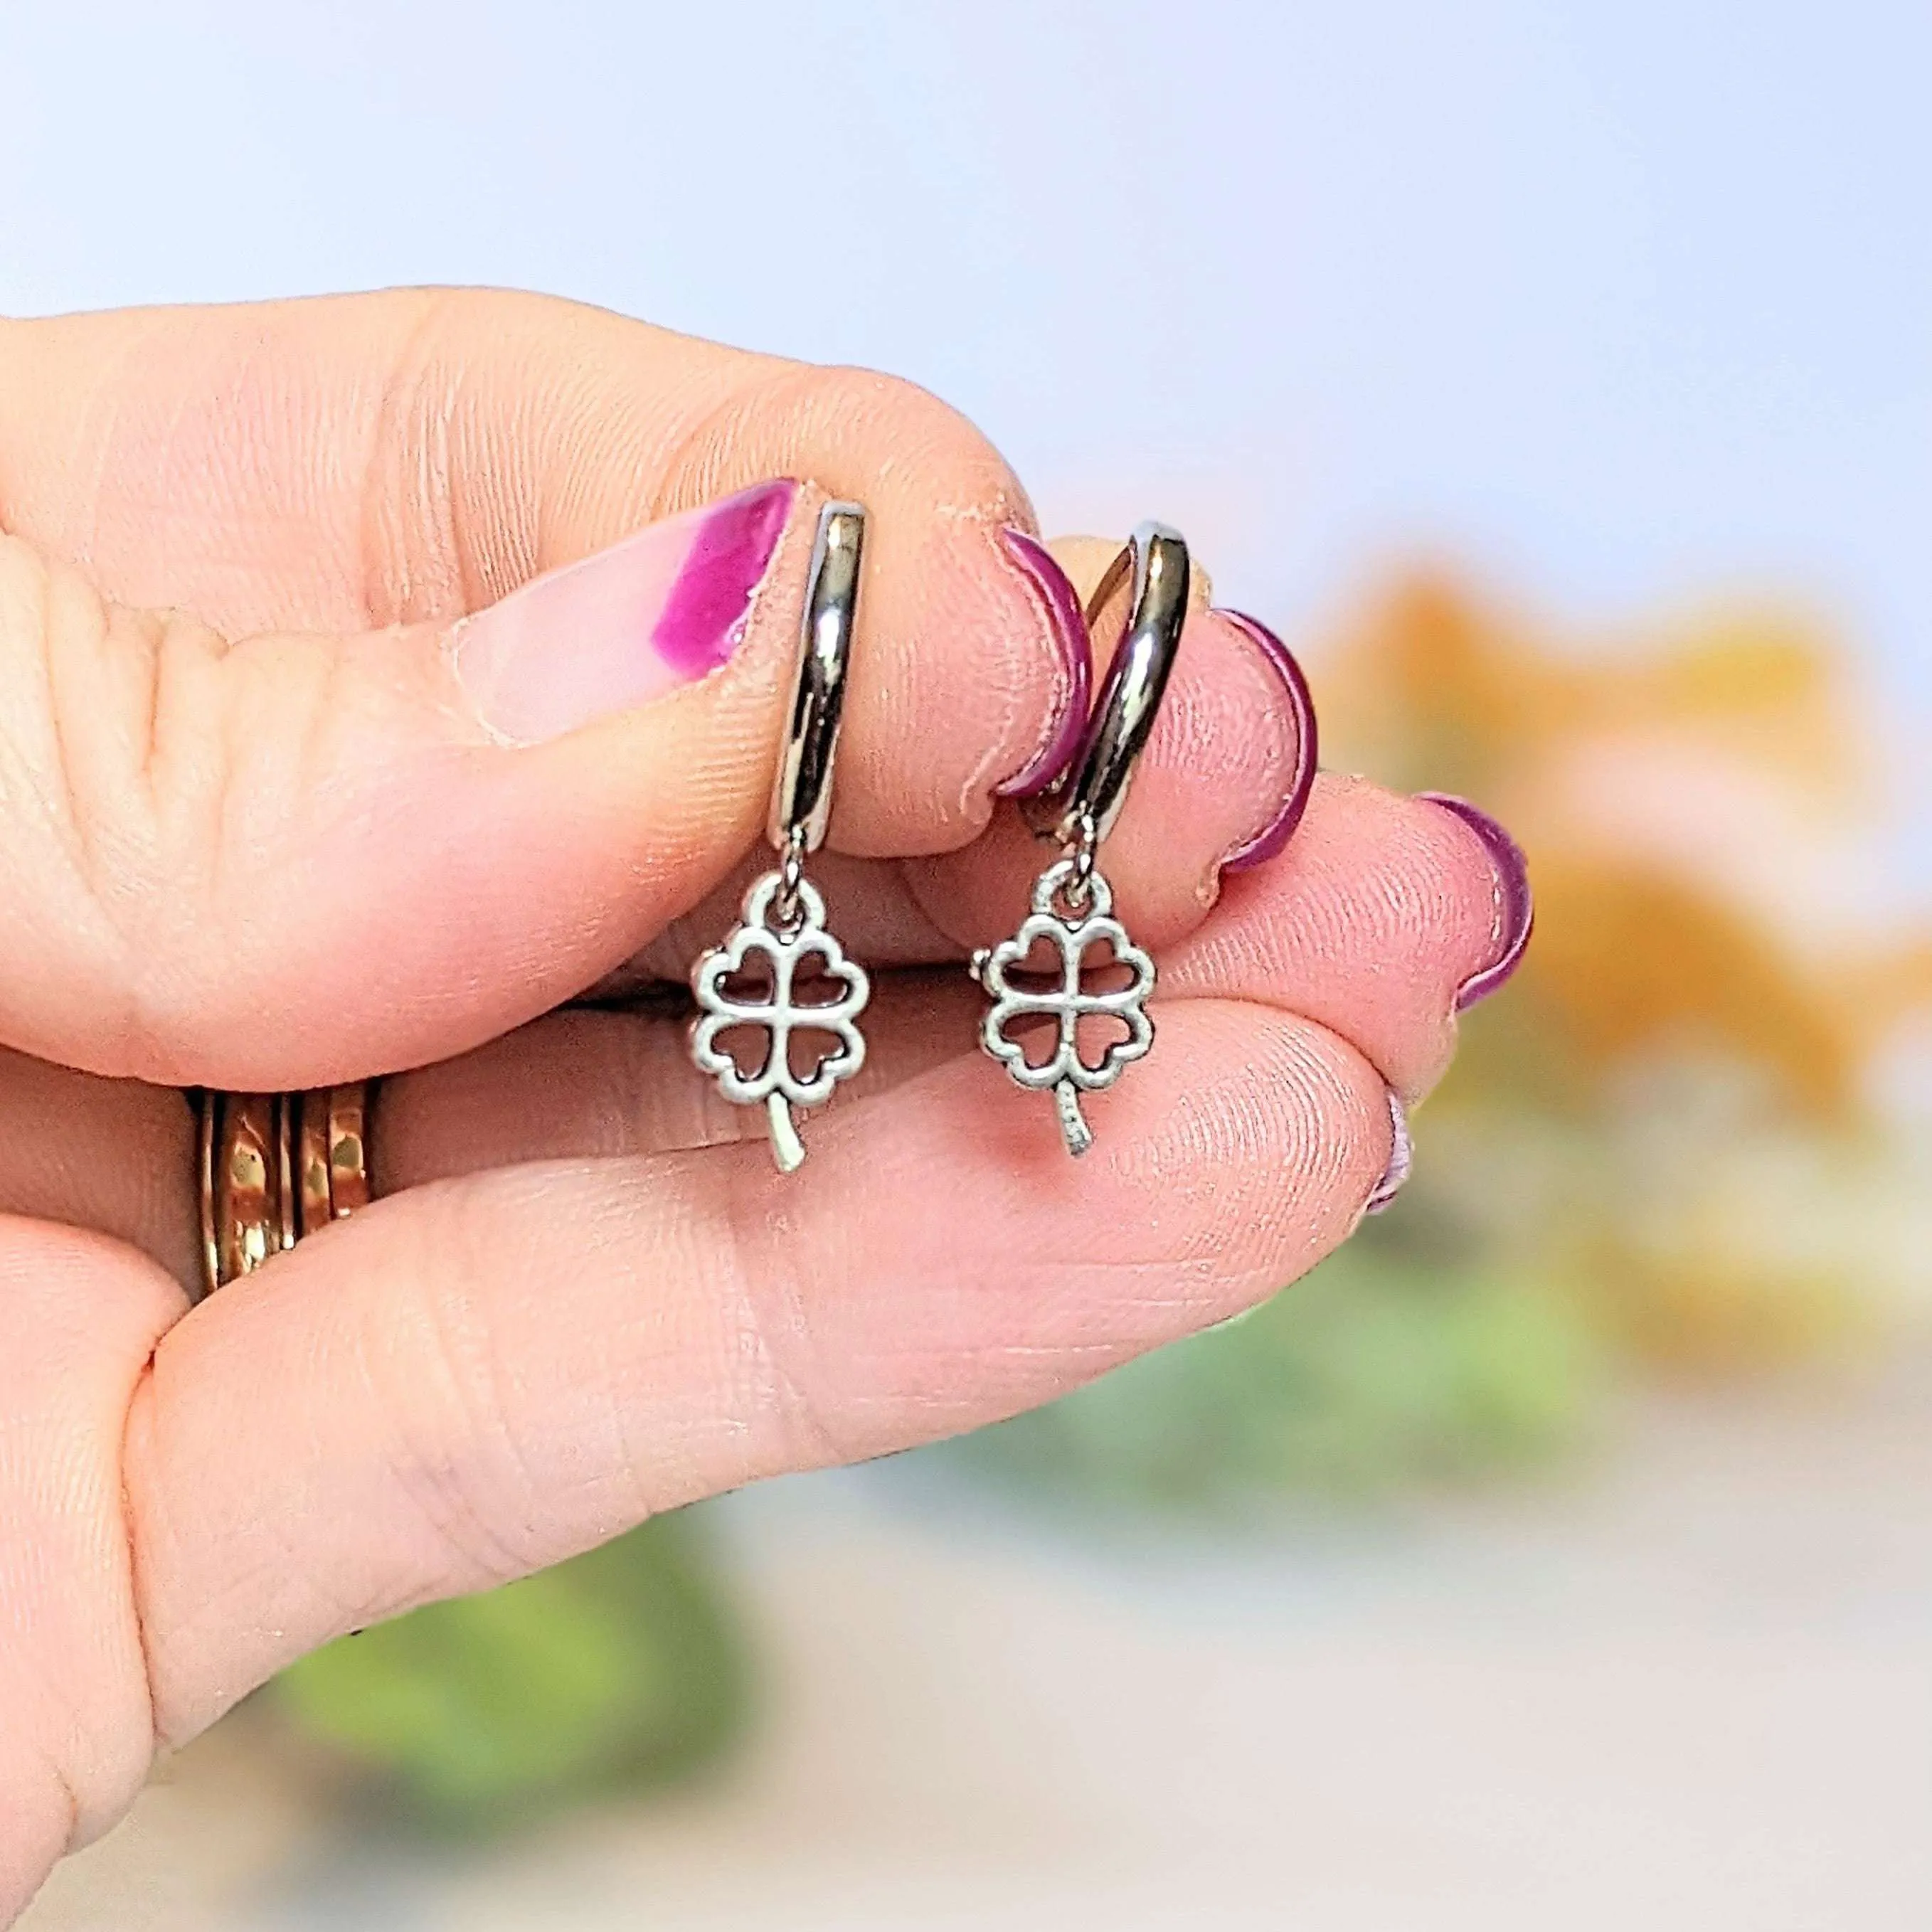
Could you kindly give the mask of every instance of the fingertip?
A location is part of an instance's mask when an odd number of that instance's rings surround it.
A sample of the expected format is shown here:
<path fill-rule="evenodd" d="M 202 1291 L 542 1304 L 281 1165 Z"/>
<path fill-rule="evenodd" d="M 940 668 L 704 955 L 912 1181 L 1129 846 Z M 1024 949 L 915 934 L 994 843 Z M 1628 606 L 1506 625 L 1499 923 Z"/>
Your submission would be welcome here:
<path fill-rule="evenodd" d="M 1120 824 L 1101 859 L 1132 918 L 1144 922 L 1148 944 L 1171 946 L 1198 926 L 1216 904 L 1224 876 L 1248 869 L 1280 852 L 1302 819 L 1313 783 L 1316 756 L 1315 716 L 1305 680 L 1284 646 L 1251 621 L 1219 610 L 1190 614 L 1164 704 L 1142 758 Z"/>
<path fill-rule="evenodd" d="M 1406 1104 L 1426 1093 L 1454 1056 L 1460 991 L 1496 972 L 1500 953 L 1508 953 L 1507 896 L 1485 844 L 1435 800 L 1400 796 L 1360 778 L 1318 777 L 1297 836 L 1276 862 L 1230 878 L 1215 920 L 1162 962 L 1169 993 L 1238 995 L 1285 1007 L 1318 1021 L 1354 1043 Z"/>
<path fill-rule="evenodd" d="M 1258 620 L 1235 610 L 1221 609 L 1212 614 L 1232 626 L 1250 644 L 1277 682 L 1294 747 L 1276 802 L 1258 828 L 1223 856 L 1221 872 L 1240 872 L 1267 862 L 1282 850 L 1302 820 L 1312 791 L 1318 760 L 1318 734 L 1316 712 L 1307 680 L 1294 654 L 1276 633 Z"/>
<path fill-rule="evenodd" d="M 999 532 L 1000 542 L 1038 596 L 1054 672 L 1054 693 L 1044 734 L 1021 769 L 994 788 L 996 796 L 1022 799 L 1038 796 L 1058 780 L 1072 756 L 1089 712 L 1092 677 L 1091 641 L 1078 593 L 1053 555 L 1039 539 L 1016 527 L 1008 526 Z"/>
<path fill-rule="evenodd" d="M 1526 953 L 1534 929 L 1534 908 L 1526 856 L 1520 844 L 1500 821 L 1468 801 L 1448 794 L 1422 792 L 1417 799 L 1451 814 L 1473 833 L 1488 863 L 1492 880 L 1492 959 L 1460 983 L 1455 998 L 1456 1011 L 1462 1012 L 1501 988 L 1517 970 Z"/>

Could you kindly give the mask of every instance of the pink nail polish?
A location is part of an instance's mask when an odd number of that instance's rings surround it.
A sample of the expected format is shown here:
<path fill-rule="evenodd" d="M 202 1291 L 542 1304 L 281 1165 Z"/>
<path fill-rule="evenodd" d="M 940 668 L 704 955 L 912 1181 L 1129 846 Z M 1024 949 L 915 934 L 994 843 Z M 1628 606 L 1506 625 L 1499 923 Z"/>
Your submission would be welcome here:
<path fill-rule="evenodd" d="M 1449 794 L 1424 792 L 1417 796 L 1455 815 L 1474 833 L 1490 861 L 1495 879 L 1496 909 L 1494 923 L 1497 953 L 1493 962 L 1467 980 L 1457 992 L 1455 1010 L 1461 1012 L 1496 991 L 1513 975 L 1526 952 L 1534 926 L 1534 903 L 1525 854 L 1500 822 L 1463 799 Z"/>
<path fill-rule="evenodd" d="M 795 482 L 778 480 L 650 526 L 587 559 L 540 577 L 457 627 L 450 646 L 458 678 L 485 725 L 500 736 L 520 744 L 544 741 L 700 680 L 727 662 L 743 639 L 757 591 L 768 571 L 797 492 Z"/>
<path fill-rule="evenodd" d="M 1074 752 L 1089 713 L 1092 673 L 1090 640 L 1078 594 L 1049 551 L 1037 538 L 1010 526 L 999 532 L 1004 546 L 1033 588 L 1042 607 L 1059 663 L 1055 712 L 1047 734 L 1022 769 L 995 788 L 1000 797 L 1027 798 L 1041 794 L 1058 778 Z"/>
<path fill-rule="evenodd" d="M 1280 682 L 1295 735 L 1296 762 L 1276 806 L 1266 823 L 1222 861 L 1223 872 L 1238 872 L 1255 867 L 1275 856 L 1286 844 L 1304 814 L 1316 774 L 1318 753 L 1316 712 L 1306 680 L 1294 654 L 1276 634 L 1257 620 L 1234 610 L 1222 609 L 1216 613 L 1246 635 Z"/>

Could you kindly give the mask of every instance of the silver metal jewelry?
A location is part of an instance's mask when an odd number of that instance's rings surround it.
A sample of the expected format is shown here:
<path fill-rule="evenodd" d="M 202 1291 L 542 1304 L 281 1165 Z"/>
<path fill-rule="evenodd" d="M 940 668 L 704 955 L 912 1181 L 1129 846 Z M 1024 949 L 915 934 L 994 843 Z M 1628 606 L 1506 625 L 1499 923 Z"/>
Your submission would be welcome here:
<path fill-rule="evenodd" d="M 781 862 L 752 884 L 740 919 L 722 944 L 702 954 L 692 970 L 692 986 L 699 1012 L 691 1035 L 693 1060 L 734 1104 L 765 1106 L 774 1160 L 782 1172 L 794 1172 L 806 1154 L 790 1110 L 821 1105 L 864 1064 L 866 1042 L 856 1022 L 870 997 L 869 977 L 824 927 L 824 900 L 804 872 L 804 860 L 823 844 L 830 814 L 832 770 L 854 632 L 866 514 L 856 502 L 831 502 L 821 511 L 812 556 L 796 682 L 766 830 Z M 751 1029 L 766 1035 L 764 1058 L 754 1072 L 745 1073 L 725 1043 L 727 1035 Z M 802 1075 L 791 1064 L 794 1034 L 828 1035 L 836 1045 Z M 802 987 L 826 997 L 800 998 Z"/>
<path fill-rule="evenodd" d="M 1151 730 L 1176 656 L 1187 606 L 1190 569 L 1185 540 L 1164 525 L 1143 524 L 1104 575 L 1086 607 L 1090 625 L 1132 572 L 1132 600 L 1128 626 L 1067 776 L 1029 809 L 1036 830 L 1061 845 L 1063 855 L 1042 872 L 1033 890 L 1030 911 L 1011 938 L 975 953 L 970 970 L 992 1000 L 982 1022 L 981 1044 L 1023 1089 L 1052 1091 L 1066 1150 L 1077 1157 L 1090 1148 L 1094 1137 L 1080 1106 L 1080 1095 L 1111 1088 L 1126 1066 L 1149 1052 L 1154 1028 L 1144 1007 L 1156 983 L 1154 963 L 1112 914 L 1112 890 L 1095 862 L 1099 848 L 1120 814 L 1135 764 Z M 1124 1037 L 1108 1042 L 1094 1064 L 1082 1058 L 1078 1035 L 1082 1018 L 1107 1018 L 1124 1028 Z M 1025 1041 L 1009 1031 L 1016 1022 L 1052 1020 L 1053 1050 L 1044 1061 L 1029 1060 Z M 1086 991 L 1083 976 L 1097 963 L 1088 957 L 1098 946 L 1108 952 L 1125 982 L 1106 991 Z M 1029 975 L 1028 962 L 1043 946 L 1054 958 L 1052 973 Z"/>

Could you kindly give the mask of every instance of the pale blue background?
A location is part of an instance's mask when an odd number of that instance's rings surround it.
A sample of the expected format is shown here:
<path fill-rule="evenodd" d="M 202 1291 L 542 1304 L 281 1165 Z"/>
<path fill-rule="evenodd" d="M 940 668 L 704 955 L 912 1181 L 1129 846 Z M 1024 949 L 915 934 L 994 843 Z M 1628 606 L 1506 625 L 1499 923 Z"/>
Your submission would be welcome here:
<path fill-rule="evenodd" d="M 818 5 L 4 4 L 0 6 L 0 307 L 19 310 L 274 294 L 426 279 L 522 284 L 574 294 L 700 333 L 803 356 L 877 364 L 922 380 L 979 419 L 1030 480 L 1049 526 L 1092 526 L 1158 511 L 1190 529 L 1227 593 L 1294 627 L 1334 607 L 1387 556 L 1432 548 L 1581 622 L 1612 620 L 1733 586 L 1798 594 L 1871 652 L 1922 832 L 1930 825 L 1932 435 L 1932 8 L 1908 4 L 1506 4 Z M 1900 868 L 1932 878 L 1925 838 L 1900 839 Z"/>
<path fill-rule="evenodd" d="M 0 310 L 260 296 L 432 278 L 532 284 L 760 347 L 881 364 L 924 380 L 981 421 L 1030 482 L 1049 525 L 1097 526 L 1158 511 L 1190 530 L 1228 594 L 1299 632 L 1406 552 L 1433 549 L 1587 628 L 1736 586 L 1813 602 L 1866 654 L 1918 816 L 1894 844 L 1899 884 L 1932 885 L 1932 5 L 1646 0 L 1325 0 L 1325 4 L 687 4 L 0 0 Z M 195 1757 L 82 1868 L 61 1925 L 200 1922 L 231 1932 L 342 1927 L 884 1926 L 1279 1926 L 1854 1928 L 1932 1924 L 1926 1905 L 1927 1374 L 1906 1360 L 1876 1401 L 1647 1405 L 1615 1470 L 1348 1538 L 1318 1531 L 1252 1563 L 1176 1544 L 1135 1571 L 1050 1528 L 1035 1544 L 946 1510 L 913 1517 L 836 1478 L 744 1499 L 737 1577 L 776 1683 L 768 1774 L 653 1820 L 619 1811 L 498 1858 L 416 1859 L 326 1824 L 291 1834 L 272 1762 Z"/>

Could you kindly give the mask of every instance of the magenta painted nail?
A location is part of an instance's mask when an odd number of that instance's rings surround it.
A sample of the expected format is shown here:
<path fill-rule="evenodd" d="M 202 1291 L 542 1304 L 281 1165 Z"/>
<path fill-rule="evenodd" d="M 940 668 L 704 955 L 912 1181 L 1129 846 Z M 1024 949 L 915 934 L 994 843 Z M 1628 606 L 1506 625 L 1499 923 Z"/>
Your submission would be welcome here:
<path fill-rule="evenodd" d="M 1288 842 L 1305 812 L 1316 776 L 1318 752 L 1317 718 L 1307 681 L 1294 654 L 1274 632 L 1253 618 L 1230 609 L 1216 614 L 1236 626 L 1251 641 L 1282 682 L 1293 724 L 1297 746 L 1295 765 L 1276 810 L 1260 829 L 1228 855 L 1221 865 L 1222 872 L 1237 872 L 1258 866 L 1275 856 Z"/>
<path fill-rule="evenodd" d="M 592 556 L 537 578 L 457 627 L 451 638 L 456 675 L 484 724 L 500 736 L 520 744 L 544 741 L 700 680 L 727 662 L 743 639 L 754 603 L 785 527 L 798 488 L 789 480 L 761 484 L 726 500 L 653 524 Z"/>
<path fill-rule="evenodd" d="M 1088 714 L 1092 674 L 1090 639 L 1078 595 L 1049 550 L 1034 536 L 1011 526 L 1000 531 L 1001 542 L 1039 598 L 1060 666 L 1053 721 L 1044 739 L 1022 770 L 996 788 L 998 796 L 1019 798 L 1034 796 L 1046 790 L 1060 775 L 1075 752 Z"/>
<path fill-rule="evenodd" d="M 1467 801 L 1448 794 L 1423 793 L 1418 796 L 1454 814 L 1474 832 L 1490 861 L 1495 884 L 1495 908 L 1492 926 L 1497 952 L 1493 962 L 1466 980 L 1458 991 L 1455 1010 L 1462 1012 L 1498 989 L 1516 970 L 1528 945 L 1534 924 L 1534 904 L 1526 857 L 1519 845 L 1498 821 Z"/>
<path fill-rule="evenodd" d="M 1392 1129 L 1392 1144 L 1388 1163 L 1364 1205 L 1364 1214 L 1379 1214 L 1389 1207 L 1410 1177 L 1413 1165 L 1413 1145 L 1405 1107 L 1392 1088 L 1387 1095 Z"/>

